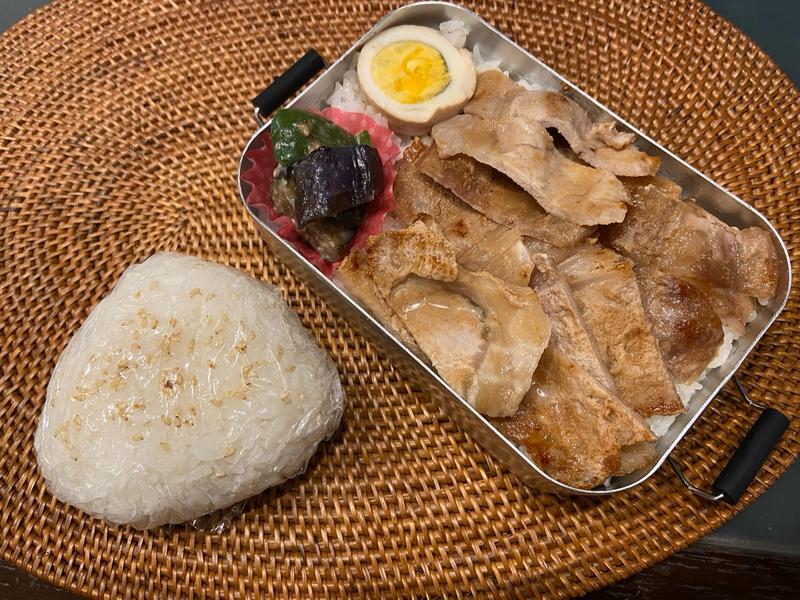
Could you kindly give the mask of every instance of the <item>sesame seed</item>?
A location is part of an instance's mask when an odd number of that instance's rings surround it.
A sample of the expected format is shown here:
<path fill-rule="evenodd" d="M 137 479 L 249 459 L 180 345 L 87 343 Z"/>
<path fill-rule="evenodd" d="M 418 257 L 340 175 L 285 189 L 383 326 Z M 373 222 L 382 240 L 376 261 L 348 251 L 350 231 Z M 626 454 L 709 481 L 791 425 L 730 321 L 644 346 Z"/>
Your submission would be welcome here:
<path fill-rule="evenodd" d="M 140 433 L 136 433 L 131 437 L 132 441 L 137 442 L 142 441 L 144 438 L 142 434 Z"/>
<path fill-rule="evenodd" d="M 161 442 L 160 443 L 160 447 L 165 451 L 170 451 L 170 446 L 167 442 L 163 441 Z"/>

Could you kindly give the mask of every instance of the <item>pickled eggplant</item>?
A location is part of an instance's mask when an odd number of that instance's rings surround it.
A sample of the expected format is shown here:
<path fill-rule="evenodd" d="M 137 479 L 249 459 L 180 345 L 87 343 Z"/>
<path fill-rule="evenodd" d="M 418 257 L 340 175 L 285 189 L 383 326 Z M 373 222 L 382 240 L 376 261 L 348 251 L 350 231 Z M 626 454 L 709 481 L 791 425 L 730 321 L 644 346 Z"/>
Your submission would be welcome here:
<path fill-rule="evenodd" d="M 344 250 L 355 235 L 364 216 L 363 208 L 357 208 L 342 213 L 335 218 L 326 218 L 311 222 L 305 227 L 299 230 L 300 235 L 313 247 L 317 250 L 322 258 L 330 262 L 336 262 L 341 258 Z"/>
<path fill-rule="evenodd" d="M 383 169 L 379 153 L 374 147 L 366 145 L 358 145 L 343 147 L 320 147 L 295 164 L 292 172 L 295 184 L 295 200 L 294 207 L 296 224 L 301 229 L 320 219 L 334 218 L 338 215 L 369 203 L 382 191 L 384 184 Z"/>
<path fill-rule="evenodd" d="M 325 218 L 313 221 L 304 227 L 298 229 L 298 234 L 319 253 L 322 258 L 330 262 L 335 262 L 339 260 L 345 248 L 355 235 L 364 217 L 364 207 L 359 207 L 341 213 L 334 218 Z M 280 214 L 295 220 L 295 187 L 294 178 L 287 173 L 285 169 L 280 166 L 271 187 L 271 193 L 274 209 Z"/>

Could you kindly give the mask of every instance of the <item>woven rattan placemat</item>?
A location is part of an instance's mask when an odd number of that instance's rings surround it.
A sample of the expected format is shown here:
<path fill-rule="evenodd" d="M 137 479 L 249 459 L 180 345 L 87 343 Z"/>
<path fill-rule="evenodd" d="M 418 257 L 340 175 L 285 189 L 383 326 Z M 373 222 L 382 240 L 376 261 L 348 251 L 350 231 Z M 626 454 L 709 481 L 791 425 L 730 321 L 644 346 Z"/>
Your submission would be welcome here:
<path fill-rule="evenodd" d="M 559 499 L 522 488 L 422 395 L 414 392 L 376 352 L 267 253 L 237 196 L 235 175 L 240 152 L 253 128 L 248 99 L 310 45 L 331 59 L 339 55 L 393 4 L 388 2 L 144 1 L 59 0 L 16 25 L 0 39 L 0 557 L 43 578 L 84 594 L 136 597 L 354 596 L 495 595 L 572 596 L 625 577 L 695 541 L 762 493 L 790 465 L 800 446 L 797 395 L 800 372 L 796 367 L 800 309 L 796 291 L 782 316 L 742 368 L 754 396 L 794 417 L 789 431 L 737 509 L 692 498 L 666 469 L 633 491 L 602 500 Z M 146 533 L 108 526 L 52 499 L 37 471 L 31 442 L 50 371 L 69 337 L 126 266 L 159 249 L 179 250 L 229 264 L 277 284 L 336 361 L 349 398 L 340 433 L 320 450 L 305 475 L 249 501 L 246 512 L 222 535 L 205 535 L 184 527 L 162 528 Z M 796 264 L 800 251 L 800 104 L 797 91 L 762 51 L 737 30 L 696 1 L 545 0 L 538 2 L 483 2 L 472 8 L 589 92 L 765 213 L 783 234 Z M 695 481 L 709 483 L 754 418 L 728 390 L 713 403 L 675 455 Z"/>

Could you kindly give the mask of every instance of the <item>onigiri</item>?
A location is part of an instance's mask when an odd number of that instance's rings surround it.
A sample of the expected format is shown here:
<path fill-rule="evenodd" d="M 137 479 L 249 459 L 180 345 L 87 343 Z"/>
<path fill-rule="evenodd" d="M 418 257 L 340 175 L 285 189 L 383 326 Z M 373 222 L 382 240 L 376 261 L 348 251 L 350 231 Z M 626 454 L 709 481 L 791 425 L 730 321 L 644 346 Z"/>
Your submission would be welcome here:
<path fill-rule="evenodd" d="M 293 477 L 304 469 L 319 443 L 335 432 L 343 412 L 344 394 L 335 366 L 279 295 L 278 289 L 228 267 L 177 254 L 161 253 L 127 269 L 111 293 L 95 307 L 65 348 L 53 372 L 35 438 L 36 458 L 49 488 L 58 499 L 113 523 L 142 528 L 182 522 L 233 504 Z"/>

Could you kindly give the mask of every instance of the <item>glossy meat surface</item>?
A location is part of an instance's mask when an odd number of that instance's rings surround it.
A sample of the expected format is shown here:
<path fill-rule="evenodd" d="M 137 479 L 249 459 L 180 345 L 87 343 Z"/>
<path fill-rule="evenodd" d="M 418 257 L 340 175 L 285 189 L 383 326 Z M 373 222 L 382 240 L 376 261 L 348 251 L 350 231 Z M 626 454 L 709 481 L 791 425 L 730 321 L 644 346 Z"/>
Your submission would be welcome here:
<path fill-rule="evenodd" d="M 615 123 L 608 121 L 593 123 L 584 109 L 566 95 L 552 91 L 526 91 L 516 84 L 506 75 L 495 69 L 479 74 L 475 97 L 465 108 L 465 112 L 487 118 L 508 117 L 535 121 L 544 127 L 556 129 L 564 138 L 578 157 L 594 167 L 606 170 L 616 175 L 636 177 L 656 174 L 660 165 L 660 159 L 640 151 L 633 146 L 634 134 L 617 132 Z"/>
<path fill-rule="evenodd" d="M 551 345 L 561 351 L 564 355 L 610 391 L 615 393 L 615 386 L 611 376 L 601 359 L 597 345 L 588 330 L 575 301 L 572 291 L 552 260 L 546 254 L 533 254 L 532 258 L 534 262 L 534 271 L 531 281 L 531 286 L 536 292 L 543 309 L 551 321 Z"/>
<path fill-rule="evenodd" d="M 656 341 L 645 315 L 640 293 L 635 278 L 631 261 L 606 248 L 597 246 L 587 248 L 560 263 L 559 268 L 573 291 L 573 295 L 590 332 L 597 343 L 600 354 L 614 381 L 620 398 L 642 416 L 677 414 L 683 407 L 662 358 Z"/>
<path fill-rule="evenodd" d="M 524 447 L 528 454 L 550 475 L 560 481 L 579 488 L 590 489 L 602 483 L 609 477 L 619 474 L 623 468 L 623 452 L 627 458 L 625 466 L 629 470 L 645 464 L 649 459 L 647 448 L 654 439 L 653 434 L 636 414 L 618 400 L 604 387 L 556 349 L 549 347 L 545 352 L 534 375 L 533 386 L 514 416 L 506 419 L 494 419 L 493 424 L 512 441 Z M 633 460 L 626 451 L 641 445 L 645 447 Z"/>
<path fill-rule="evenodd" d="M 342 280 L 348 289 L 355 284 L 356 289 L 368 288 L 379 296 L 444 379 L 467 401 L 482 413 L 492 416 L 503 416 L 513 414 L 530 386 L 532 374 L 550 337 L 550 324 L 531 288 L 511 285 L 486 272 L 473 273 L 457 266 L 454 249 L 440 232 L 432 219 L 426 218 L 402 230 L 384 232 L 370 239 L 363 251 L 353 251 L 339 269 L 347 274 Z"/>
<path fill-rule="evenodd" d="M 441 157 L 465 154 L 502 172 L 535 198 L 547 212 L 577 225 L 590 225 L 620 222 L 625 217 L 628 195 L 620 180 L 606 171 L 582 165 L 569 159 L 556 149 L 546 129 L 535 121 L 506 117 L 486 119 L 473 115 L 463 114 L 433 126 L 432 133 Z"/>
<path fill-rule="evenodd" d="M 574 246 L 593 233 L 596 228 L 577 225 L 548 213 L 526 192 L 502 173 L 464 154 L 460 154 L 447 158 L 441 158 L 434 144 L 420 155 L 418 166 L 421 171 L 442 186 L 448 189 L 465 203 L 497 223 L 518 229 L 520 233 L 560 247 Z"/>
<path fill-rule="evenodd" d="M 423 215 L 429 215 L 453 247 L 457 260 L 464 268 L 474 271 L 486 271 L 504 280 L 517 285 L 527 285 L 533 267 L 518 230 L 499 225 L 468 206 L 447 190 L 420 172 L 415 161 L 405 157 L 396 163 L 396 177 L 393 190 L 397 205 L 396 214 L 404 224 L 409 225 Z"/>
<path fill-rule="evenodd" d="M 636 275 L 645 311 L 659 345 L 662 356 L 671 374 L 680 382 L 687 383 L 696 379 L 716 355 L 723 340 L 722 324 L 707 296 L 689 282 L 665 273 L 645 268 L 635 268 Z"/>
<path fill-rule="evenodd" d="M 637 262 L 688 279 L 697 279 L 709 288 L 719 288 L 759 298 L 769 298 L 774 294 L 777 283 L 777 258 L 767 230 L 752 227 L 740 230 L 724 223 L 692 202 L 678 199 L 658 184 L 631 185 L 631 200 L 628 215 L 624 222 L 604 228 L 602 240 Z"/>

